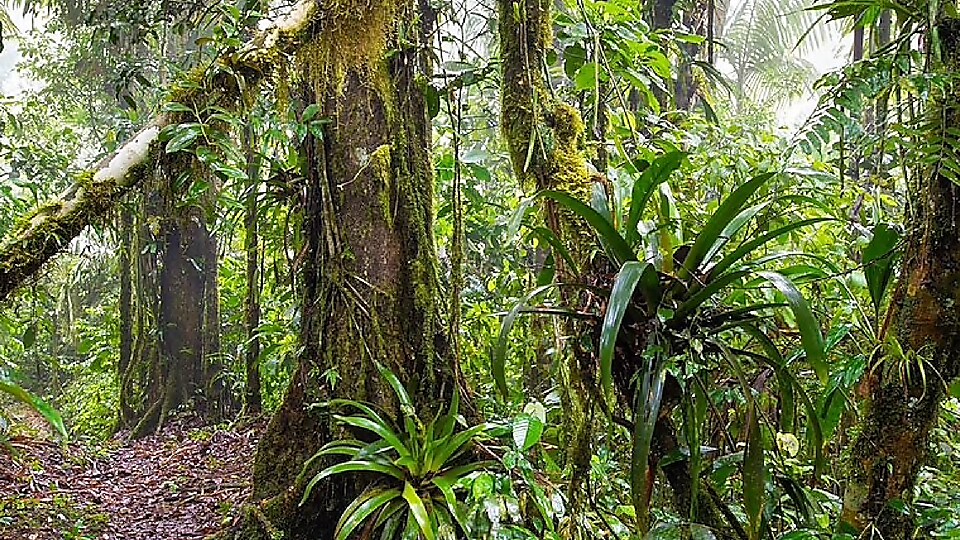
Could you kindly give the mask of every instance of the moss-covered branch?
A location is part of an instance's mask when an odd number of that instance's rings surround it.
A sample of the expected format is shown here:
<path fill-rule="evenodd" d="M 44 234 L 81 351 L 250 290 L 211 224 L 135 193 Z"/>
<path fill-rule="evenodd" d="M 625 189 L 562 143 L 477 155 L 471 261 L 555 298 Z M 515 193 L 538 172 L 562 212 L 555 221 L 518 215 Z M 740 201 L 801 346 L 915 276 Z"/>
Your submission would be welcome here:
<path fill-rule="evenodd" d="M 12 292 L 40 269 L 46 261 L 61 251 L 90 224 L 111 210 L 125 193 L 136 187 L 151 166 L 151 156 L 158 152 L 160 130 L 180 120 L 175 115 L 161 114 L 116 152 L 91 169 L 78 175 L 71 186 L 57 199 L 42 206 L 24 219 L 0 245 L 0 301 L 6 299 Z M 260 33 L 244 46 L 231 54 L 225 55 L 214 65 L 197 71 L 174 86 L 170 93 L 171 100 L 183 103 L 208 103 L 211 99 L 219 101 L 221 105 L 235 103 L 242 89 L 237 74 L 242 75 L 243 86 L 249 87 L 259 82 L 275 66 L 280 55 L 299 46 L 301 37 L 312 25 L 317 12 L 315 0 L 302 0 L 292 10 L 288 16 L 280 20 L 271 28 Z M 204 84 L 191 84 L 197 80 Z"/>

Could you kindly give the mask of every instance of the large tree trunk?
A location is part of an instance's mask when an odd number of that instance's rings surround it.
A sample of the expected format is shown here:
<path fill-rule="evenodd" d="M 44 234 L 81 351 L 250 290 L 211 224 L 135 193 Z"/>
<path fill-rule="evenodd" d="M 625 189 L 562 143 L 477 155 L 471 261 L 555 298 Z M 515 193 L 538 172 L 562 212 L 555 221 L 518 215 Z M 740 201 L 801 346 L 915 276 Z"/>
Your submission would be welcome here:
<path fill-rule="evenodd" d="M 190 187 L 184 180 L 201 175 L 193 158 L 183 155 L 162 158 L 157 168 L 156 179 L 147 186 L 151 191 L 144 199 L 145 218 L 140 228 L 137 280 L 138 298 L 132 308 L 144 314 L 136 328 L 136 339 L 142 342 L 141 353 L 126 362 L 121 391 L 123 403 L 137 405 L 134 409 L 133 436 L 141 436 L 161 426 L 166 416 L 183 405 L 190 404 L 192 411 L 201 416 L 218 419 L 227 397 L 217 388 L 219 371 L 216 367 L 220 328 L 216 282 L 217 270 L 216 241 L 205 223 L 203 205 L 207 199 L 190 201 L 186 194 Z"/>
<path fill-rule="evenodd" d="M 88 226 L 110 212 L 127 192 L 138 186 L 149 173 L 152 159 L 162 145 L 158 139 L 160 130 L 181 120 L 175 114 L 161 114 L 116 152 L 88 171 L 77 176 L 71 186 L 56 200 L 44 205 L 23 220 L 0 245 L 0 301 L 6 300 L 12 292 L 37 273 L 47 261 L 61 251 Z M 315 0 L 301 0 L 294 7 L 290 15 L 278 21 L 275 26 L 261 33 L 234 53 L 223 55 L 208 73 L 206 67 L 184 78 L 192 83 L 177 89 L 172 97 L 180 103 L 197 104 L 197 110 L 205 110 L 204 104 L 217 101 L 226 106 L 233 104 L 242 90 L 241 86 L 249 87 L 259 82 L 274 69 L 278 55 L 294 50 L 301 45 L 303 32 L 312 26 L 316 11 Z"/>
<path fill-rule="evenodd" d="M 302 492 L 301 473 L 304 463 L 321 445 L 342 434 L 329 415 L 309 406 L 336 398 L 362 399 L 395 410 L 394 397 L 375 369 L 378 361 L 400 376 L 425 414 L 436 409 L 453 391 L 446 341 L 439 315 L 438 263 L 433 238 L 433 186 L 429 123 L 419 80 L 429 76 L 425 36 L 433 22 L 428 3 L 371 1 L 362 9 L 348 9 L 340 2 L 329 0 L 319 4 L 323 24 L 312 43 L 305 47 L 299 59 L 306 103 L 316 102 L 327 120 L 322 138 L 308 136 L 303 149 L 308 163 L 304 222 L 307 254 L 303 272 L 302 357 L 283 403 L 260 441 L 254 471 L 254 505 L 240 530 L 231 533 L 240 538 L 265 538 L 279 530 L 289 539 L 330 539 L 345 505 L 358 493 L 358 483 L 339 478 L 316 485 L 307 506 L 296 507 Z"/>
<path fill-rule="evenodd" d="M 904 352 L 901 358 L 890 350 L 882 361 L 894 366 L 901 361 L 909 365 L 910 378 L 902 378 L 894 368 L 889 374 L 883 365 L 874 370 L 866 383 L 869 394 L 867 409 L 860 434 L 851 452 L 850 475 L 845 494 L 843 520 L 860 530 L 873 526 L 887 540 L 912 539 L 915 523 L 910 514 L 897 509 L 892 501 L 911 501 L 918 473 L 927 458 L 930 433 L 936 421 L 946 385 L 960 374 L 960 245 L 960 187 L 934 168 L 920 175 L 920 185 L 914 187 L 911 199 L 915 201 L 908 246 L 898 287 L 893 297 L 887 319 L 890 333 L 896 338 Z M 945 70 L 952 72 L 960 71 L 960 21 L 946 20 L 939 27 Z M 931 104 L 931 112 L 945 129 L 960 125 L 960 89 L 954 87 Z M 937 128 L 929 137 L 941 138 L 941 131 Z M 926 378 L 920 376 L 920 368 L 926 372 Z"/>

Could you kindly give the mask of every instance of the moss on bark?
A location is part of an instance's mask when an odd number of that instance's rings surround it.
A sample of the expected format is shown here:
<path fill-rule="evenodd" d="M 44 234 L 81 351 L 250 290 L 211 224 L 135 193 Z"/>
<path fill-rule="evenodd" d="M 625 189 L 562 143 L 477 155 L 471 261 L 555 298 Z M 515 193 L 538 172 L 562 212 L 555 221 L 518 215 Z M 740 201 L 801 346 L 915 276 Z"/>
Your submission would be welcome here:
<path fill-rule="evenodd" d="M 328 122 L 320 139 L 308 137 L 303 150 L 310 165 L 306 175 L 306 201 L 303 218 L 307 253 L 303 274 L 302 353 L 299 366 L 283 402 L 260 442 L 254 469 L 254 505 L 262 515 L 251 512 L 240 527 L 226 535 L 236 538 L 268 538 L 272 529 L 290 539 L 331 538 L 339 515 L 361 486 L 357 479 L 320 482 L 306 506 L 297 507 L 303 484 L 303 464 L 324 443 L 343 434 L 325 409 L 310 406 L 334 398 L 362 399 L 395 410 L 393 393 L 377 373 L 375 361 L 391 369 L 403 380 L 427 417 L 454 391 L 440 316 L 438 262 L 433 237 L 433 186 L 430 133 L 424 97 L 416 80 L 429 75 L 429 63 L 424 55 L 426 35 L 432 22 L 427 3 L 362 2 L 367 11 L 345 12 L 357 2 L 327 1 L 319 5 L 329 25 L 299 55 L 304 103 L 317 103 Z M 349 50 L 333 49 L 333 41 L 361 23 L 363 39 Z"/>

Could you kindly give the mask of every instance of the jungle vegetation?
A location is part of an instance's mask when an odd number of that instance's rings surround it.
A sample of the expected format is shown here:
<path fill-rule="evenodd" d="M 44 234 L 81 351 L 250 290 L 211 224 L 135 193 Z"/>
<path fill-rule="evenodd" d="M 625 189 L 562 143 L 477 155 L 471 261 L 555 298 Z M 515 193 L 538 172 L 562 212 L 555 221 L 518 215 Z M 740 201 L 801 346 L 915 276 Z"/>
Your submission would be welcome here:
<path fill-rule="evenodd" d="M 158 432 L 174 418 L 191 417 L 212 424 L 268 419 L 250 469 L 253 491 L 242 518 L 219 533 L 222 539 L 470 538 L 537 539 L 713 538 L 726 540 L 960 537 L 960 152 L 960 12 L 955 1 L 587 0 L 425 0 L 175 1 L 7 0 L 0 18 L 3 45 L 22 56 L 13 74 L 24 84 L 0 104 L 0 441 L 15 433 L 12 411 L 29 408 L 47 420 L 59 438 L 95 446 L 119 432 L 134 439 Z M 808 59 L 838 39 L 842 67 L 820 75 Z M 782 111 L 810 91 L 817 98 L 811 114 L 787 127 Z"/>

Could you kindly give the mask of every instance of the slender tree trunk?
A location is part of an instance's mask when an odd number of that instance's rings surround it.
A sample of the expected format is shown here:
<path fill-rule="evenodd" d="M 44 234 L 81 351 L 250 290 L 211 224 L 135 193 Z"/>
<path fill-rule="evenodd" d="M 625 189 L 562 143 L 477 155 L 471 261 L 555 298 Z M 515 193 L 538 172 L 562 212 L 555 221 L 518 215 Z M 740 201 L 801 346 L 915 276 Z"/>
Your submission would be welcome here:
<path fill-rule="evenodd" d="M 930 434 L 936 422 L 945 387 L 960 374 L 960 258 L 960 187 L 934 168 L 923 173 L 911 196 L 916 202 L 902 274 L 887 316 L 887 332 L 899 342 L 903 355 L 889 349 L 867 381 L 868 402 L 861 432 L 852 449 L 848 483 L 844 499 L 843 521 L 861 530 L 873 528 L 886 540 L 912 539 L 915 524 L 912 514 L 898 509 L 894 501 L 911 502 L 918 473 L 928 455 Z M 944 70 L 955 73 L 960 69 L 960 21 L 947 19 L 939 27 Z M 938 125 L 947 127 L 960 125 L 960 90 L 953 87 L 930 104 L 930 112 Z M 910 377 L 900 376 L 898 366 L 905 366 Z M 942 137 L 939 129 L 927 135 L 932 138 Z"/>
<path fill-rule="evenodd" d="M 261 313 L 260 294 L 260 266 L 258 204 L 260 167 L 259 158 L 255 149 L 256 139 L 255 129 L 252 122 L 247 125 L 245 133 L 245 142 L 247 153 L 247 177 L 244 226 L 245 230 L 244 245 L 246 268 L 245 272 L 246 288 L 244 303 L 244 320 L 246 340 L 244 351 L 245 380 L 244 395 L 244 407 L 246 414 L 253 416 L 260 415 L 262 408 L 261 385 L 259 367 L 260 346 L 259 331 Z"/>
<path fill-rule="evenodd" d="M 429 415 L 454 392 L 444 329 L 439 316 L 438 262 L 433 239 L 433 184 L 429 126 L 424 98 L 417 81 L 430 76 L 425 35 L 434 24 L 428 3 L 383 1 L 366 2 L 364 9 L 348 9 L 340 1 L 328 0 L 319 4 L 323 25 L 298 58 L 306 103 L 317 102 L 327 123 L 322 138 L 308 136 L 303 149 L 308 163 L 304 223 L 307 255 L 303 271 L 302 356 L 285 398 L 260 441 L 254 471 L 254 502 L 244 524 L 231 534 L 239 538 L 264 538 L 281 530 L 287 539 L 330 539 L 345 505 L 358 493 L 359 483 L 341 478 L 316 485 L 306 506 L 297 507 L 303 489 L 301 472 L 305 461 L 323 444 L 342 434 L 331 418 L 310 405 L 334 398 L 360 399 L 396 411 L 393 395 L 377 373 L 375 361 L 393 370 L 410 389 L 419 408 Z"/>
<path fill-rule="evenodd" d="M 524 189 L 534 191 L 547 189 L 564 191 L 583 200 L 590 200 L 592 182 L 582 149 L 585 127 L 578 110 L 555 99 L 541 70 L 552 41 L 552 0 L 530 0 L 520 3 L 509 0 L 499 0 L 500 53 L 502 61 L 503 79 L 501 91 L 501 126 L 510 151 L 514 171 Z M 582 485 L 586 482 L 592 454 L 591 440 L 593 429 L 594 403 L 589 396 L 597 394 L 592 389 L 592 352 L 577 346 L 580 340 L 574 339 L 571 353 L 557 356 L 562 359 L 558 372 L 562 382 L 564 414 L 564 460 L 571 473 L 568 500 L 569 511 L 575 516 L 584 505 Z M 589 269 L 593 240 L 581 222 L 574 215 L 549 202 L 543 206 L 546 224 L 569 249 L 574 260 L 581 268 L 570 268 L 555 256 L 559 276 L 566 282 L 581 282 Z M 566 335 L 587 335 L 592 332 L 583 325 L 569 322 L 564 330 Z M 580 305 L 585 299 L 570 293 L 563 300 L 570 305 Z M 579 535 L 581 531 L 569 530 L 564 534 Z M 575 527 L 575 519 L 568 526 Z"/>
<path fill-rule="evenodd" d="M 134 421 L 135 415 L 128 401 L 129 397 L 128 392 L 123 391 L 124 379 L 133 360 L 135 338 L 134 333 L 134 294 L 132 289 L 136 249 L 136 244 L 134 233 L 133 217 L 128 209 L 119 206 L 120 234 L 119 259 L 118 263 L 120 278 L 119 303 L 120 341 L 118 367 L 118 377 L 121 389 L 119 397 L 119 426 L 127 426 Z"/>

